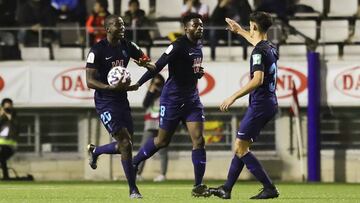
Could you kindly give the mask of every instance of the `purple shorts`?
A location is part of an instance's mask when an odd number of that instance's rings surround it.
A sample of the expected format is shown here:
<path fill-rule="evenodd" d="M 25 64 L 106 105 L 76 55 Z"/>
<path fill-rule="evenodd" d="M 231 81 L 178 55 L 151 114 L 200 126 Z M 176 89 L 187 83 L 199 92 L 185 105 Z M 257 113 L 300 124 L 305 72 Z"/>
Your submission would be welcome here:
<path fill-rule="evenodd" d="M 201 104 L 200 100 L 195 100 L 197 101 L 193 101 L 181 104 L 174 104 L 165 102 L 161 102 L 160 105 L 160 121 L 159 126 L 160 128 L 165 130 L 171 132 L 175 131 L 180 121 L 187 122 L 204 122 L 205 118 L 203 109 L 203 105 Z"/>
<path fill-rule="evenodd" d="M 118 132 L 121 128 L 127 128 L 128 131 L 132 136 L 133 132 L 133 120 L 131 115 L 131 111 L 130 107 L 123 102 L 118 101 L 114 100 L 106 100 L 108 101 L 100 100 L 95 100 L 95 102 L 96 110 L 100 117 L 100 119 L 103 124 L 109 133 L 113 135 L 114 134 Z"/>
<path fill-rule="evenodd" d="M 239 130 L 238 130 L 237 134 L 237 138 L 241 139 L 242 140 L 248 140 L 255 141 L 256 139 L 259 135 L 262 128 L 274 117 L 277 112 L 277 106 L 266 107 L 264 106 L 249 106 L 240 124 Z"/>

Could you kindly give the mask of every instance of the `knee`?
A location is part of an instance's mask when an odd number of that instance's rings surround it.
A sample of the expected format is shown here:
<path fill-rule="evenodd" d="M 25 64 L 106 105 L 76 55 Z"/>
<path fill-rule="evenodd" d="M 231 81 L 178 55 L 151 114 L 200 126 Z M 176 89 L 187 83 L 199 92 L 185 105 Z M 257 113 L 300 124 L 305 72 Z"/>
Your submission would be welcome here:
<path fill-rule="evenodd" d="M 131 139 L 124 138 L 123 139 L 119 139 L 118 142 L 117 147 L 120 152 L 125 150 L 126 152 L 129 149 L 131 149 L 132 144 L 130 140 Z"/>
<path fill-rule="evenodd" d="M 235 153 L 238 157 L 242 157 L 248 153 L 249 151 L 249 147 L 245 146 L 244 146 L 240 144 L 241 145 L 236 145 L 235 148 Z"/>
<path fill-rule="evenodd" d="M 194 140 L 193 138 L 193 148 L 196 149 L 203 148 L 205 144 L 205 141 L 203 136 L 201 135 L 197 136 L 196 136 Z"/>
<path fill-rule="evenodd" d="M 159 136 L 155 138 L 154 141 L 155 145 L 159 148 L 163 148 L 168 146 L 170 142 L 171 141 L 167 138 L 160 138 Z"/>

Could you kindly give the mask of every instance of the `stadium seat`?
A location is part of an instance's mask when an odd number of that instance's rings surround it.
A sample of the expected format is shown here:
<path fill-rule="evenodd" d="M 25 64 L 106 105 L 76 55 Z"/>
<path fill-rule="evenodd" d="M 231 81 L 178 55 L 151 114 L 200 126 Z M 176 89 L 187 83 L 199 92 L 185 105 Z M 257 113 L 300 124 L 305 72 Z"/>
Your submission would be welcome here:
<path fill-rule="evenodd" d="M 349 22 L 346 20 L 324 20 L 321 22 L 320 41 L 320 42 L 325 43 L 344 42 L 349 36 Z"/>
<path fill-rule="evenodd" d="M 352 16 L 356 14 L 358 7 L 358 0 L 330 0 L 330 9 L 328 15 L 329 16 Z"/>
<path fill-rule="evenodd" d="M 239 46 L 233 47 L 232 47 L 220 46 L 216 47 L 216 61 L 242 61 L 243 59 L 243 47 Z M 211 59 L 210 58 L 210 52 L 208 53 L 207 49 L 205 53 L 207 55 L 205 60 Z M 205 56 L 204 57 L 205 59 Z"/>
<path fill-rule="evenodd" d="M 25 60 L 46 60 L 46 61 L 50 59 L 50 53 L 49 48 L 41 47 L 24 47 L 20 46 L 21 54 L 22 59 Z"/>
<path fill-rule="evenodd" d="M 300 0 L 298 4 L 301 4 L 309 6 L 313 8 L 314 10 L 320 12 L 318 13 L 323 13 L 323 7 L 324 9 L 323 1 L 321 0 Z"/>
<path fill-rule="evenodd" d="M 320 53 L 320 55 L 324 56 L 325 60 L 326 59 L 334 60 L 339 59 L 339 46 L 337 45 L 324 45 L 322 46 L 318 46 L 316 49 L 316 51 Z"/>
<path fill-rule="evenodd" d="M 183 3 L 183 1 L 181 0 L 156 0 L 156 9 L 155 7 L 156 12 L 156 16 L 157 18 L 162 17 L 179 18 L 181 15 L 181 10 Z"/>
<path fill-rule="evenodd" d="M 344 45 L 344 50 L 343 59 L 346 60 L 354 60 L 359 61 L 360 51 L 360 46 L 358 45 L 346 45 L 345 47 Z"/>
<path fill-rule="evenodd" d="M 290 19 L 289 24 L 308 37 L 314 40 L 316 40 L 316 34 L 317 32 L 316 27 L 317 29 L 316 21 L 314 20 L 291 20 Z M 288 43 L 303 43 L 306 41 L 301 36 L 297 35 L 289 35 L 286 41 Z"/>
<path fill-rule="evenodd" d="M 167 37 L 169 33 L 173 32 L 177 32 L 181 31 L 181 23 L 177 21 L 167 21 L 165 22 L 157 22 L 157 26 L 161 37 Z"/>
<path fill-rule="evenodd" d="M 355 21 L 354 34 L 353 39 L 352 37 L 352 42 L 360 42 L 360 21 L 359 19 Z"/>
<path fill-rule="evenodd" d="M 283 58 L 290 59 L 302 59 L 300 60 L 306 59 L 307 51 L 307 49 L 305 45 L 281 45 L 279 48 L 280 60 L 285 59 Z"/>
<path fill-rule="evenodd" d="M 140 9 L 144 10 L 146 15 L 148 15 L 150 10 L 150 1 L 148 0 L 139 0 L 140 5 Z M 122 0 L 121 3 L 121 16 L 124 16 L 126 10 L 127 11 L 128 9 L 128 4 L 129 0 Z"/>
<path fill-rule="evenodd" d="M 59 42 L 60 46 L 80 46 L 80 27 L 79 23 L 75 22 L 60 22 L 62 23 L 57 23 L 56 25 L 59 29 Z"/>
<path fill-rule="evenodd" d="M 80 48 L 64 48 L 54 47 L 54 56 L 55 60 L 78 60 L 76 61 L 82 60 L 82 49 Z"/>

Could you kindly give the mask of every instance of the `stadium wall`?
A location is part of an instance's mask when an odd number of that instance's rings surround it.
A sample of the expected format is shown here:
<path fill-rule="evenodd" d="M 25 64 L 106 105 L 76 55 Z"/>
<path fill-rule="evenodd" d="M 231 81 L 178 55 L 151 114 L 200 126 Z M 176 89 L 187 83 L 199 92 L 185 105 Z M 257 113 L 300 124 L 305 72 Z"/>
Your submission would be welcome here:
<path fill-rule="evenodd" d="M 85 88 L 84 62 L 5 62 L 0 64 L 0 97 L 10 97 L 14 99 L 16 106 L 21 107 L 41 109 L 51 107 L 63 108 L 62 107 L 86 108 L 93 107 L 92 92 Z M 50 156 L 39 156 L 19 154 L 10 161 L 10 166 L 16 169 L 20 174 L 31 173 L 39 180 L 81 180 L 86 179 L 97 180 L 124 179 L 118 157 L 103 156 L 99 163 L 99 167 L 95 172 L 89 168 L 85 151 L 81 153 L 65 154 Z M 360 63 L 356 61 L 335 61 L 327 63 L 326 76 L 324 76 L 326 87 L 325 101 L 328 105 L 343 107 L 356 107 L 360 105 Z M 213 107 L 218 105 L 224 97 L 228 96 L 248 80 L 248 62 L 234 63 L 229 62 L 223 63 L 213 62 L 204 64 L 208 73 L 206 77 L 199 82 L 199 90 L 202 94 L 202 100 L 205 106 Z M 276 119 L 276 150 L 268 152 L 256 152 L 273 178 L 288 181 L 301 181 L 298 157 L 296 153 L 289 155 L 290 129 L 291 122 L 288 113 L 282 112 Z M 360 182 L 360 175 L 359 150 L 343 150 L 343 156 L 339 156 L 334 150 L 322 150 L 321 155 L 322 181 L 329 182 L 337 181 L 354 182 Z M 290 105 L 291 97 L 291 78 L 295 81 L 299 94 L 300 105 L 306 107 L 307 97 L 306 70 L 306 61 L 281 61 L 279 65 L 278 86 L 279 103 L 282 108 L 286 108 Z M 191 153 L 186 151 L 171 152 L 170 157 L 168 179 L 192 179 L 193 169 L 191 165 Z M 232 155 L 231 151 L 210 151 L 208 155 L 206 178 L 211 179 L 225 179 Z M 83 135 L 79 143 L 79 148 L 84 148 L 88 142 L 95 139 L 95 130 L 91 130 L 100 121 L 94 116 L 90 122 L 85 118 L 79 121 L 79 133 Z M 159 171 L 159 162 L 156 157 L 148 162 L 144 174 L 144 178 L 153 178 Z M 131 93 L 129 97 L 132 106 L 139 107 L 146 88 L 141 88 L 139 92 Z M 145 70 L 130 66 L 130 70 L 135 81 Z M 306 143 L 306 117 L 303 117 L 302 130 L 304 134 L 304 143 Z M 110 140 L 108 136 L 100 136 L 99 143 L 108 143 Z M 246 97 L 235 104 L 240 107 L 247 104 Z M 252 178 L 247 171 L 239 178 L 248 179 Z M 105 129 L 101 127 L 100 135 L 107 135 Z M 343 170 L 338 170 L 338 164 L 344 165 Z"/>

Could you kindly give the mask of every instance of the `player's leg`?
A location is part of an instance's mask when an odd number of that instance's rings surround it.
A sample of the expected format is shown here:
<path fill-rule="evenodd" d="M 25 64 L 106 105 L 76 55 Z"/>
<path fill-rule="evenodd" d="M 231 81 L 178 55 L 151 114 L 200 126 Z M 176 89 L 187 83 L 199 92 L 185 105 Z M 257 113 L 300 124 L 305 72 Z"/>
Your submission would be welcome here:
<path fill-rule="evenodd" d="M 191 137 L 192 143 L 192 160 L 194 168 L 195 182 L 194 186 L 200 185 L 202 182 L 205 171 L 206 165 L 206 152 L 204 146 L 205 146 L 205 142 L 203 136 L 203 122 L 188 122 L 186 123 L 188 131 Z"/>
<path fill-rule="evenodd" d="M 99 146 L 95 146 L 94 144 L 88 144 L 87 148 L 89 155 L 89 164 L 93 170 L 97 168 L 97 161 L 99 156 L 103 154 L 119 154 L 120 152 L 118 149 L 118 144 L 117 142 L 113 142 L 111 143 Z"/>
<path fill-rule="evenodd" d="M 231 197 L 231 193 L 232 189 L 236 182 L 244 166 L 244 164 L 241 159 L 241 156 L 237 154 L 240 150 L 240 139 L 237 138 L 234 145 L 235 153 L 230 165 L 227 177 L 227 179 L 224 185 L 222 185 L 217 188 L 210 188 L 210 193 L 211 193 L 223 199 L 230 199 Z M 245 150 L 247 149 L 242 149 Z"/>
<path fill-rule="evenodd" d="M 136 174 L 133 168 L 132 161 L 132 145 L 131 136 L 127 128 L 123 127 L 124 128 L 120 128 L 117 132 L 113 134 L 113 136 L 116 140 L 118 145 L 118 148 L 121 154 L 121 161 L 125 175 L 126 176 L 130 191 L 130 198 L 142 198 L 141 194 L 139 192 L 135 182 L 136 178 Z"/>
<path fill-rule="evenodd" d="M 143 161 L 149 158 L 161 148 L 168 146 L 175 131 L 178 125 L 180 120 L 179 113 L 181 109 L 177 106 L 173 106 L 165 104 L 160 104 L 160 115 L 159 130 L 157 136 L 154 138 L 149 138 L 145 144 L 140 148 L 136 156 L 134 157 L 133 162 L 135 169 L 137 169 L 138 164 Z"/>
<path fill-rule="evenodd" d="M 149 158 L 154 154 L 160 149 L 166 147 L 170 143 L 174 130 L 168 131 L 164 129 L 160 128 L 156 137 L 154 139 L 153 137 L 149 138 L 145 144 L 139 149 L 139 151 L 136 156 L 134 156 L 133 160 L 133 164 L 136 170 L 140 162 L 144 161 Z"/>
<path fill-rule="evenodd" d="M 206 164 L 206 159 L 205 142 L 203 136 L 203 122 L 187 122 L 186 124 L 190 135 L 192 140 L 193 147 L 192 154 L 192 160 L 194 168 L 195 183 L 192 191 L 192 195 L 196 197 L 207 197 L 211 195 L 208 190 L 207 186 L 203 184 L 202 183 L 203 177 L 205 172 Z"/>
<path fill-rule="evenodd" d="M 263 190 L 257 195 L 250 198 L 252 199 L 262 199 L 275 198 L 279 196 L 278 190 L 277 190 L 272 181 L 263 167 L 259 161 L 255 156 L 249 149 L 250 145 L 251 147 L 251 142 L 246 140 L 240 140 L 237 147 L 236 151 L 236 155 L 240 157 L 241 157 L 241 161 L 245 164 L 248 169 L 255 177 L 258 181 L 262 183 L 263 187 Z"/>
<path fill-rule="evenodd" d="M 144 132 L 140 146 L 143 146 L 149 138 L 155 137 L 157 134 L 157 130 L 145 130 Z M 147 161 L 143 161 L 139 163 L 138 167 L 137 176 L 137 180 L 142 180 L 142 179 L 141 175 L 145 166 L 145 162 Z"/>

